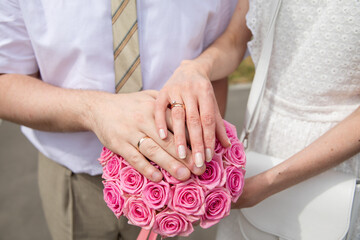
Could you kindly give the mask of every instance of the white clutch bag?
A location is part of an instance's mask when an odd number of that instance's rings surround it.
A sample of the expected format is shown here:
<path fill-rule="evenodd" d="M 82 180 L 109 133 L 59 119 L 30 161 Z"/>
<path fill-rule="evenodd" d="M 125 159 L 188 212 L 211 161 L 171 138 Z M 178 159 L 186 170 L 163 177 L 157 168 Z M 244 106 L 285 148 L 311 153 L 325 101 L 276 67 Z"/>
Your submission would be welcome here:
<path fill-rule="evenodd" d="M 349 227 L 354 196 L 356 181 L 354 176 L 330 170 L 274 195 L 266 199 L 252 208 L 245 208 L 241 210 L 248 221 L 260 230 L 267 232 L 286 239 L 299 239 L 334 240 L 343 239 L 347 234 Z M 246 176 L 249 177 L 265 171 L 282 162 L 282 160 L 270 156 L 249 151 L 247 154 Z"/>
<path fill-rule="evenodd" d="M 262 231 L 270 233 L 285 239 L 299 239 L 334 240 L 343 239 L 347 234 L 349 227 L 356 183 L 356 177 L 331 170 L 330 170 L 297 185 L 274 195 L 266 199 L 252 208 L 241 209 L 243 214 L 249 222 Z M 269 30 L 263 46 L 253 82 L 248 102 L 245 120 L 245 128 L 240 138 L 246 147 L 249 134 L 253 131 L 257 121 L 259 113 L 260 105 L 265 89 L 268 68 L 272 50 L 276 19 L 281 5 L 281 0 L 274 1 L 273 12 Z M 251 151 L 247 151 L 246 177 L 249 177 L 270 169 L 284 160 Z"/>

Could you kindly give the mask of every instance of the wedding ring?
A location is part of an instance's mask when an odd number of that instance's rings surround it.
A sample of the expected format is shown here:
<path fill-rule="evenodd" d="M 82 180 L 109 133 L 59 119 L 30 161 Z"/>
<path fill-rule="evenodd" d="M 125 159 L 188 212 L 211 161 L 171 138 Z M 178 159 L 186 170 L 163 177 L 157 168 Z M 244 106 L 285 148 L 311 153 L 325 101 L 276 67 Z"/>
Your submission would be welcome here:
<path fill-rule="evenodd" d="M 143 137 L 138 141 L 137 146 L 138 151 L 140 151 L 140 149 L 139 149 L 142 142 L 145 140 L 151 138 L 149 136 L 145 136 Z"/>
<path fill-rule="evenodd" d="M 177 103 L 176 101 L 172 101 L 172 103 L 170 105 L 170 109 L 174 108 L 175 107 L 182 107 L 185 111 L 185 105 L 182 103 Z"/>

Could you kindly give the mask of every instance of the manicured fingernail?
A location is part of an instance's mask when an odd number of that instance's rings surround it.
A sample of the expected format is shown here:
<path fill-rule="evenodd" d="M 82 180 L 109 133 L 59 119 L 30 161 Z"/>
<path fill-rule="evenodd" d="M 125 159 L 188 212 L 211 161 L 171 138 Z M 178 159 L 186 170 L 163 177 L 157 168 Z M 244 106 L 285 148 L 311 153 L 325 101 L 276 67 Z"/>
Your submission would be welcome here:
<path fill-rule="evenodd" d="M 206 154 L 206 161 L 209 162 L 212 160 L 212 153 L 210 148 L 206 148 L 205 152 Z"/>
<path fill-rule="evenodd" d="M 160 181 L 162 178 L 162 174 L 160 172 L 156 171 L 152 173 L 152 180 L 155 181 Z"/>
<path fill-rule="evenodd" d="M 165 139 L 166 137 L 164 129 L 160 129 L 159 132 L 159 134 L 161 139 Z"/>
<path fill-rule="evenodd" d="M 202 153 L 199 152 L 195 154 L 195 165 L 198 167 L 202 167 L 203 165 L 203 158 Z"/>
<path fill-rule="evenodd" d="M 183 145 L 179 145 L 178 148 L 178 152 L 179 156 L 181 159 L 185 159 L 186 157 L 186 153 L 185 146 Z"/>
<path fill-rule="evenodd" d="M 180 179 L 184 179 L 188 174 L 188 170 L 186 168 L 182 167 L 181 167 L 177 170 L 176 174 L 177 172 L 177 177 Z"/>
<path fill-rule="evenodd" d="M 229 144 L 229 148 L 231 146 L 231 142 L 229 138 L 227 138 Z"/>

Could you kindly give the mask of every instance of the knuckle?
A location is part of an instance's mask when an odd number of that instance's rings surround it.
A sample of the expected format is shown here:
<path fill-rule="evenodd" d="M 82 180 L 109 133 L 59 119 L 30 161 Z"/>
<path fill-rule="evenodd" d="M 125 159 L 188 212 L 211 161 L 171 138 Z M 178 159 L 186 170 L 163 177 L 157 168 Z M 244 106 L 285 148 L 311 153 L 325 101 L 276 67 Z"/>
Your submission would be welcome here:
<path fill-rule="evenodd" d="M 209 114 L 205 114 L 201 116 L 201 120 L 203 125 L 209 127 L 209 126 L 213 126 L 215 123 L 215 117 L 213 115 Z"/>
<path fill-rule="evenodd" d="M 207 93 L 211 92 L 212 90 L 212 86 L 210 82 L 208 81 L 203 81 L 199 83 L 200 86 L 199 87 L 201 88 L 202 92 Z"/>
<path fill-rule="evenodd" d="M 160 147 L 158 145 L 154 144 L 148 144 L 144 146 L 144 151 L 149 158 L 154 158 L 159 150 L 160 150 Z"/>
<path fill-rule="evenodd" d="M 152 95 L 158 96 L 158 91 L 154 90 L 145 90 L 148 94 L 149 95 L 154 94 Z"/>
<path fill-rule="evenodd" d="M 144 176 L 148 178 L 151 177 L 154 170 L 154 167 L 152 165 L 148 164 L 147 165 L 143 167 L 142 172 L 144 175 Z"/>
<path fill-rule="evenodd" d="M 170 161 L 169 168 L 169 173 L 174 176 L 177 170 L 180 166 L 177 164 L 171 164 L 171 163 Z"/>
<path fill-rule="evenodd" d="M 193 127 L 199 127 L 200 125 L 200 120 L 198 115 L 196 114 L 189 114 L 188 118 L 187 119 L 188 124 Z"/>
<path fill-rule="evenodd" d="M 103 142 L 104 146 L 105 146 L 110 149 L 120 149 L 122 148 L 119 148 L 120 144 L 120 142 L 117 138 L 113 138 L 113 141 L 110 135 L 110 138 L 105 138 Z"/>
<path fill-rule="evenodd" d="M 163 100 L 161 96 L 163 95 L 159 94 L 158 98 L 155 99 L 155 101 L 156 105 L 164 103 L 163 102 Z"/>
<path fill-rule="evenodd" d="M 139 166 L 141 163 L 143 159 L 141 158 L 140 154 L 132 153 L 130 155 L 129 153 L 128 159 L 129 163 L 135 167 Z"/>
<path fill-rule="evenodd" d="M 185 114 L 183 109 L 179 107 L 174 108 L 172 110 L 172 114 L 173 118 L 177 120 L 181 120 L 185 118 Z"/>
<path fill-rule="evenodd" d="M 167 138 L 163 140 L 163 144 L 162 144 L 164 148 L 165 149 L 169 149 L 175 145 L 174 142 L 174 138 L 170 136 L 167 137 Z"/>
<path fill-rule="evenodd" d="M 207 146 L 208 147 L 209 147 L 213 146 L 215 141 L 214 136 L 215 135 L 205 135 L 204 137 L 204 141 Z"/>

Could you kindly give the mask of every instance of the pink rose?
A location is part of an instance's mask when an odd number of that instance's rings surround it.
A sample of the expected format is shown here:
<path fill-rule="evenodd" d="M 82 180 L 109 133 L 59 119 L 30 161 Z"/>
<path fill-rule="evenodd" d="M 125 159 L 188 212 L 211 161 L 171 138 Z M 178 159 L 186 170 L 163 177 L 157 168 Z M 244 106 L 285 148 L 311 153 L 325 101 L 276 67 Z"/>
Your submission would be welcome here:
<path fill-rule="evenodd" d="M 223 166 L 222 159 L 217 158 L 213 158 L 213 160 L 209 162 L 206 162 L 206 168 L 205 172 L 201 175 L 199 176 L 195 176 L 195 178 L 199 184 L 209 190 L 216 188 L 214 187 L 223 186 L 224 184 L 226 179 L 226 175 L 224 174 L 224 170 Z"/>
<path fill-rule="evenodd" d="M 231 196 L 232 196 L 232 201 L 235 202 L 237 201 L 243 191 L 244 181 L 245 170 L 241 168 L 241 169 L 238 168 L 234 166 L 228 166 L 225 170 L 227 178 L 226 179 L 226 187 L 229 191 Z"/>
<path fill-rule="evenodd" d="M 148 182 L 146 186 L 144 188 L 142 192 L 142 198 L 145 203 L 151 208 L 156 209 L 154 210 L 160 209 L 166 205 L 169 199 L 170 185 L 166 182 L 162 181 L 158 183 L 152 182 Z"/>
<path fill-rule="evenodd" d="M 206 163 L 205 172 L 199 176 L 193 174 L 189 180 L 183 182 L 172 176 L 153 161 L 148 162 L 161 171 L 164 178 L 158 183 L 147 180 L 143 175 L 127 163 L 125 159 L 104 147 L 99 160 L 103 168 L 104 188 L 103 192 L 105 202 L 118 218 L 122 215 L 126 216 L 131 224 L 153 231 L 165 237 L 188 236 L 194 231 L 193 225 L 200 223 L 201 228 L 208 228 L 216 224 L 230 213 L 231 201 L 236 202 L 243 191 L 246 159 L 243 144 L 238 140 L 236 129 L 232 124 L 224 121 L 226 132 L 231 142 L 231 147 L 225 148 L 216 139 L 213 160 Z"/>
<path fill-rule="evenodd" d="M 126 201 L 124 209 L 124 214 L 128 219 L 130 224 L 135 225 L 141 227 L 145 229 L 151 229 L 154 223 L 155 219 L 155 210 L 151 209 L 145 204 L 141 198 L 134 196 L 132 196 Z"/>
<path fill-rule="evenodd" d="M 201 215 L 200 224 L 201 228 L 208 228 L 214 225 L 220 221 L 223 218 L 228 215 L 229 215 L 231 206 L 231 198 L 230 194 L 228 190 L 223 188 L 216 188 L 214 189 L 209 191 L 207 194 L 205 201 L 206 206 L 205 213 L 202 217 Z"/>
<path fill-rule="evenodd" d="M 205 210 L 204 202 L 205 196 L 203 188 L 191 179 L 185 182 L 180 183 L 172 187 L 171 197 L 172 199 L 169 203 L 169 207 L 174 210 L 182 213 L 186 215 L 194 215 L 198 216 L 203 214 Z"/>
<path fill-rule="evenodd" d="M 170 173 L 165 170 L 166 169 L 161 168 L 161 171 L 165 179 L 165 181 L 171 184 L 175 184 L 173 185 L 180 183 L 182 182 L 171 175 L 170 174 Z"/>
<path fill-rule="evenodd" d="M 191 222 L 189 222 L 186 216 L 178 212 L 170 211 L 172 210 L 167 209 L 157 214 L 155 218 L 155 221 L 153 229 L 154 232 L 159 234 L 163 236 L 164 237 L 173 237 L 178 235 L 183 236 L 189 236 L 193 231 L 194 230 Z"/>
<path fill-rule="evenodd" d="M 103 168 L 103 176 L 101 176 L 105 179 L 119 179 L 119 175 L 123 159 L 123 158 L 117 155 L 113 155 L 106 163 Z"/>
<path fill-rule="evenodd" d="M 231 164 L 237 167 L 241 167 L 245 166 L 246 158 L 244 148 L 240 141 L 235 141 L 237 142 L 232 143 L 231 147 L 227 148 L 223 156 L 227 163 Z"/>
<path fill-rule="evenodd" d="M 114 155 L 116 155 L 113 152 L 105 147 L 103 147 L 100 157 L 98 160 L 101 165 L 104 166 L 109 159 Z"/>
<path fill-rule="evenodd" d="M 224 120 L 224 123 L 227 135 L 231 143 L 234 143 L 232 142 L 238 140 L 237 135 L 237 131 L 235 126 Z"/>
<path fill-rule="evenodd" d="M 119 187 L 119 183 L 117 179 L 113 181 L 103 181 L 104 188 L 103 191 L 104 199 L 107 205 L 113 212 L 118 219 L 121 216 L 123 212 L 124 202 L 123 194 Z"/>
<path fill-rule="evenodd" d="M 218 139 L 216 139 L 215 142 L 215 146 L 214 151 L 216 155 L 222 155 L 222 154 L 224 151 L 224 147 L 223 147 Z"/>
<path fill-rule="evenodd" d="M 121 189 L 125 192 L 131 194 L 140 194 L 147 182 L 147 179 L 140 173 L 132 167 L 128 166 L 123 168 L 120 171 L 120 179 Z"/>

